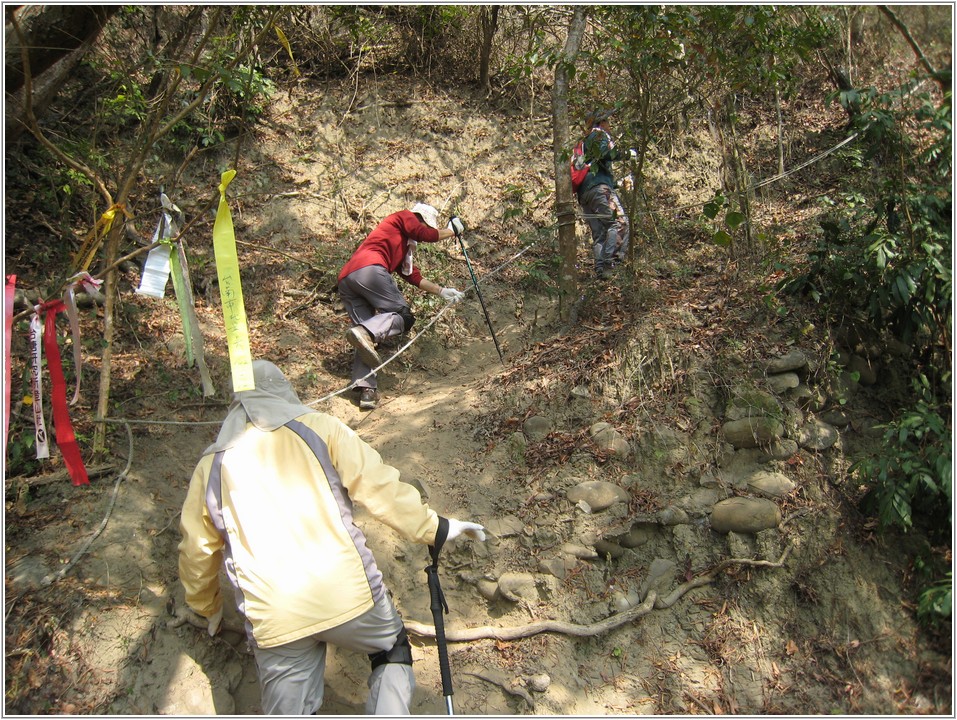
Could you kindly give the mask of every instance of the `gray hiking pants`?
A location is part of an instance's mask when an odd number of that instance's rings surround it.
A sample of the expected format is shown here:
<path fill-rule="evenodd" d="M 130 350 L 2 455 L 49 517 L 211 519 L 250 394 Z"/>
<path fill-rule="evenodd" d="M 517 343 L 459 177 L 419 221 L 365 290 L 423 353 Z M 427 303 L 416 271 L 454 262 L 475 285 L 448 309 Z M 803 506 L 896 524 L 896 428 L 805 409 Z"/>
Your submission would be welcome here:
<path fill-rule="evenodd" d="M 386 594 L 372 609 L 355 619 L 329 630 L 273 648 L 254 648 L 262 694 L 262 713 L 267 714 L 300 715 L 314 714 L 321 708 L 324 692 L 324 675 L 327 643 L 368 654 L 391 650 L 403 625 L 390 597 Z M 365 709 L 365 714 L 408 715 L 415 683 L 411 665 L 387 663 L 372 671 L 368 683 L 370 692 Z"/>
<path fill-rule="evenodd" d="M 365 327 L 372 335 L 376 343 L 405 332 L 405 322 L 399 311 L 404 311 L 410 313 L 408 304 L 399 290 L 391 273 L 384 266 L 372 265 L 357 270 L 349 274 L 338 283 L 338 292 L 353 323 Z M 373 369 L 365 364 L 356 352 L 352 368 L 352 380 L 356 381 L 369 373 Z M 357 383 L 357 387 L 377 388 L 377 378 L 373 375 Z"/>
<path fill-rule="evenodd" d="M 630 237 L 630 229 L 628 217 L 617 193 L 609 185 L 599 184 L 582 193 L 579 200 L 591 232 L 596 273 L 600 273 L 625 259 Z"/>

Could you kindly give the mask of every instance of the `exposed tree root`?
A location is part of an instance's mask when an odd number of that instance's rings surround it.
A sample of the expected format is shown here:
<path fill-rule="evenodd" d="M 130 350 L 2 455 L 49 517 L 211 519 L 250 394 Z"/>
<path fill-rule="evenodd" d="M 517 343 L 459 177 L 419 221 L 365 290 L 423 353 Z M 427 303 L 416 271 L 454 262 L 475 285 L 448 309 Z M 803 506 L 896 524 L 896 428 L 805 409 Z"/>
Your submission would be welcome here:
<path fill-rule="evenodd" d="M 792 548 L 789 544 L 778 561 L 739 559 L 725 560 L 710 570 L 680 585 L 667 596 L 659 598 L 655 591 L 650 591 L 646 599 L 639 605 L 595 623 L 585 625 L 556 620 L 537 621 L 526 625 L 504 628 L 485 626 L 470 628 L 445 628 L 445 639 L 449 642 L 469 642 L 482 639 L 492 639 L 502 641 L 521 639 L 545 632 L 553 632 L 579 637 L 589 637 L 599 635 L 638 619 L 655 609 L 665 609 L 671 607 L 690 590 L 710 584 L 721 571 L 733 566 L 747 566 L 781 568 Z M 436 638 L 434 626 L 408 620 L 404 620 L 407 630 L 414 635 L 424 638 Z"/>

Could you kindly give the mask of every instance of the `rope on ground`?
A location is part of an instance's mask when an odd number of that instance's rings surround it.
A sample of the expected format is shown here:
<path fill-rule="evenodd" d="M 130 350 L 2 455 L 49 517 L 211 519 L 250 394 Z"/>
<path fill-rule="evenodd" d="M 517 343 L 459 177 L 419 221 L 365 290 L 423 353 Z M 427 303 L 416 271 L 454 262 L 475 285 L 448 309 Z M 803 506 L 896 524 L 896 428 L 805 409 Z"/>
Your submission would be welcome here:
<path fill-rule="evenodd" d="M 112 496 L 105 515 L 98 528 L 83 545 L 66 565 L 55 573 L 46 575 L 41 581 L 41 585 L 46 587 L 63 578 L 76 564 L 106 527 L 110 517 L 116 501 L 120 484 L 127 475 L 132 464 L 133 448 L 133 438 L 131 430 L 128 424 L 124 423 L 127 432 L 128 442 L 128 455 L 126 467 L 118 476 L 114 485 Z"/>

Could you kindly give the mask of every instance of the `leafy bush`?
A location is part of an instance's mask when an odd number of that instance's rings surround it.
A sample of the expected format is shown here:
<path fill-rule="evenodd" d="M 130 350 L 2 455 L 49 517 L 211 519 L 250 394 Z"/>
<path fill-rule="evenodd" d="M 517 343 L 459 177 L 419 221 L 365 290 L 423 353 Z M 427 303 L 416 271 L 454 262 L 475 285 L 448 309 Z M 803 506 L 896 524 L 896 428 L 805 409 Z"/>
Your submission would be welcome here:
<path fill-rule="evenodd" d="M 887 424 L 879 454 L 856 463 L 851 469 L 869 489 L 864 501 L 865 509 L 874 512 L 883 527 L 896 527 L 908 531 L 918 525 L 932 534 L 948 532 L 952 524 L 952 460 L 951 445 L 952 429 L 948 416 L 942 415 L 942 408 L 933 398 L 929 381 L 922 374 L 914 386 L 920 396 L 914 407 L 903 413 L 900 418 Z"/>
<path fill-rule="evenodd" d="M 779 284 L 779 290 L 805 293 L 822 305 L 830 321 L 850 317 L 866 319 L 876 331 L 886 330 L 914 348 L 925 369 L 950 367 L 952 300 L 951 154 L 950 93 L 936 106 L 927 95 L 911 95 L 901 92 L 878 95 L 874 90 L 852 94 L 862 109 L 855 118 L 865 143 L 862 150 L 853 150 L 846 160 L 865 171 L 853 179 L 854 188 L 829 201 L 833 208 L 821 225 L 822 232 L 803 272 L 791 274 Z M 942 397 L 942 378 L 938 372 L 934 378 L 936 396 Z"/>

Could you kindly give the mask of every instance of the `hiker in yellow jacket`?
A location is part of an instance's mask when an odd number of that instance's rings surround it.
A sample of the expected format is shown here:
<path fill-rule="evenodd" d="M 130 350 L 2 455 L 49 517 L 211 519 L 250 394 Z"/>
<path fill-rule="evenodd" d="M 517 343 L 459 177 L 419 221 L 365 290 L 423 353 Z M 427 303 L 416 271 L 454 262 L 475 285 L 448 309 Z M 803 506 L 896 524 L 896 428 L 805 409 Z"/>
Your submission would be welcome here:
<path fill-rule="evenodd" d="M 216 440 L 204 453 L 193 474 L 182 513 L 179 570 L 189 608 L 206 619 L 211 636 L 219 630 L 223 608 L 218 571 L 225 564 L 258 666 L 264 714 L 314 714 L 322 705 L 326 642 L 369 654 L 372 668 L 367 714 L 408 714 L 414 686 L 411 651 L 405 630 L 361 530 L 353 523 L 353 501 L 412 542 L 431 545 L 463 535 L 484 541 L 484 528 L 478 524 L 440 517 L 422 501 L 416 488 L 399 480 L 399 471 L 383 462 L 378 453 L 340 420 L 303 405 L 283 373 L 272 362 L 254 361 L 255 389 L 237 393 Z"/>

